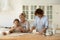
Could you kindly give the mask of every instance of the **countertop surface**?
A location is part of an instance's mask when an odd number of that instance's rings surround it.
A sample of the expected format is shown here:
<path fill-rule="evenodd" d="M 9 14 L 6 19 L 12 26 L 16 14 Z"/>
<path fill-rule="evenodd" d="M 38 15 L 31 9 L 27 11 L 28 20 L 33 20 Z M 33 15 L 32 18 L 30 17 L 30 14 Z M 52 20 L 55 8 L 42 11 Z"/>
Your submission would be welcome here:
<path fill-rule="evenodd" d="M 60 40 L 60 34 L 57 34 L 50 36 L 39 35 L 30 33 L 13 33 L 13 34 L 2 36 L 1 35 L 0 40 Z"/>
<path fill-rule="evenodd" d="M 32 33 L 14 33 L 6 35 L 2 35 L 1 33 L 5 31 L 8 32 L 9 30 L 10 29 L 1 28 L 0 30 L 0 40 L 60 40 L 60 34 L 56 34 L 51 36 L 48 36 L 40 35 Z"/>

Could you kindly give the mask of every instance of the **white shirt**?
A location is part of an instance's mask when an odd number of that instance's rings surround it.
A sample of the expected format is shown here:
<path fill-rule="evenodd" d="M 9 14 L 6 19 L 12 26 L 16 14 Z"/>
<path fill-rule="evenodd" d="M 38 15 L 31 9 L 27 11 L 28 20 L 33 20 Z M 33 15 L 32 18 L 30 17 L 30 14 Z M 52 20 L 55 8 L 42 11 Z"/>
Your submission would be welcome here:
<path fill-rule="evenodd" d="M 41 18 L 40 18 L 37 16 L 36 15 L 33 26 L 37 27 L 36 28 L 36 31 L 39 32 L 44 28 L 47 28 L 48 26 L 48 18 L 45 16 L 44 16 Z"/>
<path fill-rule="evenodd" d="M 25 30 L 29 30 L 27 29 L 30 28 L 30 24 L 29 21 L 25 21 L 25 23 L 21 23 L 21 25 Z"/>

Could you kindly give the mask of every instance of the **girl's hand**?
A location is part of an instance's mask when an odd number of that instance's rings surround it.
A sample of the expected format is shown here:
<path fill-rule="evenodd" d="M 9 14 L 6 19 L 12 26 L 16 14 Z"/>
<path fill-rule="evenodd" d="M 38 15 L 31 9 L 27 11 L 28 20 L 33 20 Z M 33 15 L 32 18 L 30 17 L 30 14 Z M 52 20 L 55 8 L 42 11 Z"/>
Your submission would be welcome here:
<path fill-rule="evenodd" d="M 5 32 L 3 32 L 3 35 L 7 35 L 7 33 Z"/>

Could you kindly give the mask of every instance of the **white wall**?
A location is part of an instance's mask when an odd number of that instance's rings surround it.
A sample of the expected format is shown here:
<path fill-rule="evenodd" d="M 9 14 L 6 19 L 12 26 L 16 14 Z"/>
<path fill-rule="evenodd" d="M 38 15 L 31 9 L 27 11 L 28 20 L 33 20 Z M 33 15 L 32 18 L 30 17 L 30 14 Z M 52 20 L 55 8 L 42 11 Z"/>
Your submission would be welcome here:
<path fill-rule="evenodd" d="M 53 8 L 53 25 L 56 25 L 54 27 L 60 28 L 60 5 L 54 5 Z"/>
<path fill-rule="evenodd" d="M 21 5 L 21 3 L 22 5 L 21 0 L 8 0 L 12 3 L 11 4 L 12 9 L 9 9 L 5 11 L 1 11 L 0 9 L 0 26 L 9 26 L 10 27 L 13 23 L 13 21 L 15 18 L 19 18 L 19 16 L 22 11 L 20 10 L 22 10 Z"/>
<path fill-rule="evenodd" d="M 0 14 L 0 25 L 3 26 L 11 26 L 14 19 L 17 18 L 18 18 L 18 14 L 13 12 L 10 12 L 6 13 L 8 12 L 4 13 L 6 12 Z"/>
<path fill-rule="evenodd" d="M 47 5 L 52 4 L 60 4 L 60 0 L 23 0 L 22 3 L 26 5 L 44 5 L 49 4 Z"/>

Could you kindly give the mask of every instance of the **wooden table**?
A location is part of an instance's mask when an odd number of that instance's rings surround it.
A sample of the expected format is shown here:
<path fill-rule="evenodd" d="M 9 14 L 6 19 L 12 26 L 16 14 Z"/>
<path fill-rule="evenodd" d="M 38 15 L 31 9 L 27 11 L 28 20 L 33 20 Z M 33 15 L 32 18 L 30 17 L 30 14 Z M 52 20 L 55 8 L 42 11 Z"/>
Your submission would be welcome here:
<path fill-rule="evenodd" d="M 10 36 L 6 36 L 0 37 L 0 40 L 60 40 L 60 34 L 58 34 L 51 36 L 46 36 L 33 34 L 26 34 L 24 35 L 12 37 Z"/>

